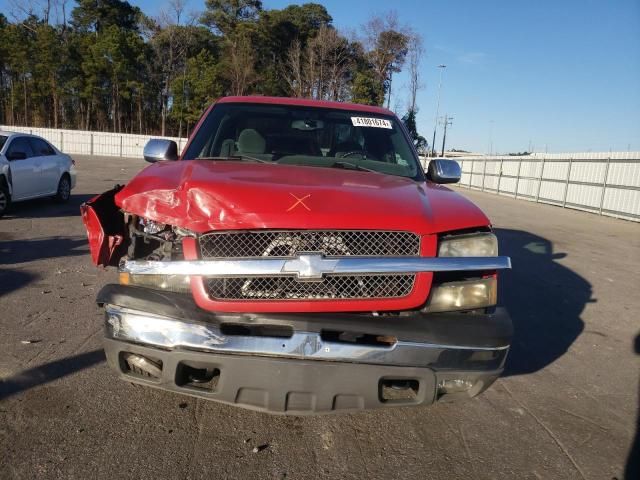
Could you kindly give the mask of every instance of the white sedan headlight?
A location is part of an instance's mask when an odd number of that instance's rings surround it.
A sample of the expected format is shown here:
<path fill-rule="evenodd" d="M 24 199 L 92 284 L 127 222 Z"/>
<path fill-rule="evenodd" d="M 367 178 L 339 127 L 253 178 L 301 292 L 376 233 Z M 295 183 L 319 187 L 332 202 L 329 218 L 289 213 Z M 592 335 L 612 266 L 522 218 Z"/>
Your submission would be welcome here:
<path fill-rule="evenodd" d="M 443 237 L 440 242 L 438 253 L 438 257 L 487 257 L 498 256 L 498 243 L 495 235 L 488 232 L 459 235 L 454 235 L 447 237 Z"/>

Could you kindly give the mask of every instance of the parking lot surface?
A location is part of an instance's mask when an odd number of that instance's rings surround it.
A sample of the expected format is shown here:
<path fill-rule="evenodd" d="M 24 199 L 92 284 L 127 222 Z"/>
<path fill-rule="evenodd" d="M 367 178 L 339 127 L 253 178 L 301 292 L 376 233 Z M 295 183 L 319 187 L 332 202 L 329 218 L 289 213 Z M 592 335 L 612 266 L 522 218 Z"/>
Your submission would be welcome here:
<path fill-rule="evenodd" d="M 101 285 L 116 280 L 116 272 L 92 266 L 78 208 L 85 199 L 126 181 L 145 165 L 142 160 L 77 156 L 78 184 L 68 205 L 56 205 L 44 199 L 16 205 L 0 224 L 0 478 L 88 479 L 233 478 L 284 479 L 330 478 L 351 479 L 386 478 L 623 479 L 638 425 L 640 358 L 640 224 L 457 188 L 480 205 L 492 220 L 500 240 L 501 253 L 512 257 L 513 270 L 502 275 L 501 301 L 510 309 L 516 332 L 506 374 L 483 395 L 466 403 L 372 411 L 357 414 L 311 417 L 272 416 L 120 382 L 106 365 L 101 348 L 103 316 L 93 300 Z"/>

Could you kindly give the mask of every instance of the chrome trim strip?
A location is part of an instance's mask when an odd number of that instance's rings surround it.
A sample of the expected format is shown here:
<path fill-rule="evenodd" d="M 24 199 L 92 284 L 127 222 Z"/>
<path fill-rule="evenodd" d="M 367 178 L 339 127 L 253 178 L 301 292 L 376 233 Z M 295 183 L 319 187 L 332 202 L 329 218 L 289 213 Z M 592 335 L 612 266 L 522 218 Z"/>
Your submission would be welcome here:
<path fill-rule="evenodd" d="M 400 341 L 390 346 L 377 346 L 323 341 L 319 333 L 295 331 L 291 338 L 279 338 L 260 336 L 223 335 L 217 326 L 201 323 L 187 322 L 172 318 L 159 316 L 112 305 L 105 305 L 107 316 L 105 325 L 108 338 L 170 350 L 183 349 L 217 353 L 244 354 L 330 361 L 341 361 L 377 364 L 415 366 L 426 366 L 437 363 L 443 354 L 465 351 L 465 356 L 471 359 L 475 352 L 494 352 L 507 350 L 510 345 L 495 347 L 476 347 Z"/>
<path fill-rule="evenodd" d="M 241 277 L 295 275 L 301 279 L 319 279 L 325 274 L 346 274 L 357 275 L 380 274 L 404 274 L 426 272 L 495 270 L 512 268 L 510 258 L 505 256 L 491 257 L 328 257 L 318 254 L 302 254 L 292 259 L 274 258 L 218 260 L 170 261 L 145 261 L 137 260 L 123 262 L 120 271 L 138 275 L 182 275 L 216 277 Z"/>

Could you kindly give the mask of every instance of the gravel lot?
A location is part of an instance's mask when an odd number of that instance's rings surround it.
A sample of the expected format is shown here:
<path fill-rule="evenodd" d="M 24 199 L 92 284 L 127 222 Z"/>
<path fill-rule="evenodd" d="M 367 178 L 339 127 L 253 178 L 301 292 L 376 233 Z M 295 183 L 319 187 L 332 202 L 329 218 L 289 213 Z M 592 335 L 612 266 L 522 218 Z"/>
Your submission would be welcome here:
<path fill-rule="evenodd" d="M 0 224 L 0 478 L 152 478 L 305 478 L 417 478 L 622 479 L 630 454 L 630 447 L 638 429 L 640 345 L 640 272 L 640 224 L 459 189 L 482 207 L 494 221 L 504 254 L 512 255 L 514 270 L 504 275 L 502 300 L 509 308 L 517 331 L 506 374 L 487 392 L 472 402 L 318 417 L 277 417 L 123 383 L 107 368 L 101 348 L 102 314 L 93 301 L 100 286 L 116 279 L 115 272 L 96 269 L 91 263 L 78 207 L 82 201 L 132 177 L 145 163 L 141 160 L 77 156 L 79 179 L 70 204 L 61 206 L 42 200 L 16 205 Z"/>

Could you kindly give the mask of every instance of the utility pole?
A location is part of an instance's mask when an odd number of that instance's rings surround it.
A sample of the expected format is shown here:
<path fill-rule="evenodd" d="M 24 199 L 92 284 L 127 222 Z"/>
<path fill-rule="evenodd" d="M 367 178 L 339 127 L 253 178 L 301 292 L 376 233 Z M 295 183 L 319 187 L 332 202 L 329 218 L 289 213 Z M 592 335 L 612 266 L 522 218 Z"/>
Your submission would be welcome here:
<path fill-rule="evenodd" d="M 441 157 L 444 157 L 445 146 L 447 130 L 447 127 L 452 124 L 453 117 L 449 117 L 445 114 L 444 121 L 444 131 L 442 144 L 442 148 Z"/>
<path fill-rule="evenodd" d="M 432 143 L 432 147 L 431 156 L 434 157 L 435 155 L 435 143 L 437 126 L 439 113 L 440 95 L 441 91 L 442 79 L 442 74 L 444 69 L 447 65 L 441 64 L 436 67 L 440 69 L 439 84 L 437 98 L 437 103 L 435 119 L 434 125 L 434 129 Z"/>

